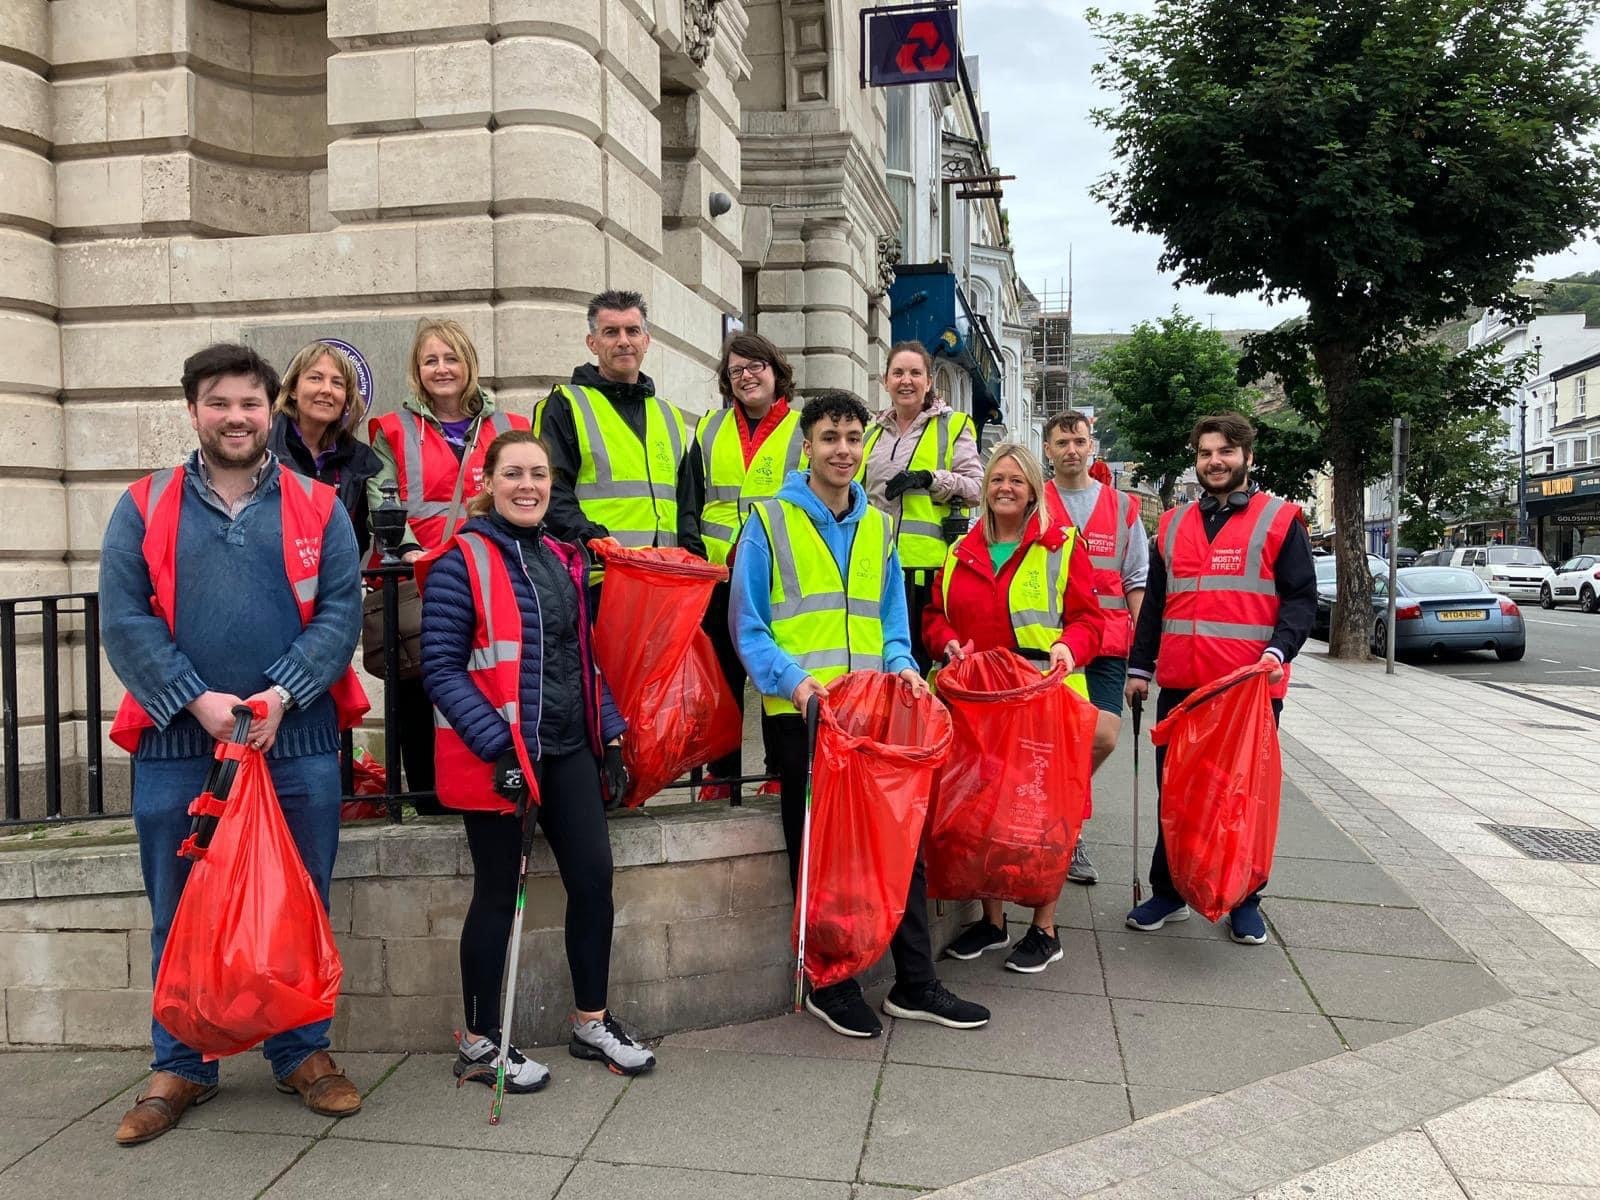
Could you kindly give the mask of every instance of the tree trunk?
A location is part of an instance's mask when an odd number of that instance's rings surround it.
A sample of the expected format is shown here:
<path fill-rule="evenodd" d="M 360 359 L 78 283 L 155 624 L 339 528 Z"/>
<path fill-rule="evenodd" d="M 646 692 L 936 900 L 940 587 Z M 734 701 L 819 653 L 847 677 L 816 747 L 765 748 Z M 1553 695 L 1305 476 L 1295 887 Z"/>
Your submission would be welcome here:
<path fill-rule="evenodd" d="M 1366 563 L 1364 494 L 1366 470 L 1363 435 L 1351 411 L 1350 398 L 1357 380 L 1358 348 L 1342 343 L 1317 343 L 1313 351 L 1324 386 L 1328 417 L 1324 437 L 1333 474 L 1335 527 L 1334 544 L 1337 578 L 1336 600 L 1330 624 L 1329 652 L 1333 658 L 1364 660 L 1368 658 L 1373 624 L 1372 579 Z"/>

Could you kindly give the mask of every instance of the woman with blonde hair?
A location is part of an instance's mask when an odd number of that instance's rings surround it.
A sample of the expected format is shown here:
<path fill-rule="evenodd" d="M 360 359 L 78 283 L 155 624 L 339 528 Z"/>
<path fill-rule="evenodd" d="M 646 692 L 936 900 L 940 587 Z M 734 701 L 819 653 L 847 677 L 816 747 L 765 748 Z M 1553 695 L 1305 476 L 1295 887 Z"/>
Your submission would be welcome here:
<path fill-rule="evenodd" d="M 1039 662 L 1043 669 L 1064 666 L 1075 689 L 1086 695 L 1081 670 L 1099 651 L 1103 620 L 1092 584 L 1092 562 L 1076 531 L 1050 523 L 1042 506 L 1045 485 L 1039 460 L 1023 446 L 1007 442 L 993 447 L 983 477 L 978 519 L 965 536 L 951 547 L 934 581 L 922 622 L 923 639 L 949 663 L 984 650 L 1004 648 Z M 1055 927 L 1056 901 L 1035 909 L 1028 929 L 1004 964 L 1008 970 L 1035 974 L 1064 955 Z M 945 950 L 952 957 L 969 960 L 1010 943 L 1002 901 L 983 899 L 983 917 L 958 935 Z M 1041 613 L 1060 612 L 1060 625 L 1040 623 Z"/>
<path fill-rule="evenodd" d="M 295 355 L 282 377 L 267 444 L 285 468 L 334 487 L 352 522 L 360 551 L 364 553 L 370 536 L 368 524 L 368 481 L 378 474 L 382 465 L 374 451 L 356 435 L 367 407 L 358 386 L 356 369 L 344 351 L 326 341 L 308 344 Z"/>
<path fill-rule="evenodd" d="M 369 438 L 382 466 L 368 484 L 369 505 L 374 508 L 381 503 L 383 483 L 396 482 L 399 502 L 408 510 L 408 521 L 399 551 L 408 563 L 447 542 L 464 518 L 464 506 L 481 488 L 486 450 L 498 434 L 530 427 L 529 418 L 498 412 L 493 396 L 480 385 L 477 351 L 463 326 L 451 318 L 428 318 L 418 323 L 407 366 L 410 391 L 401 411 L 382 414 L 369 422 Z M 434 790 L 432 709 L 420 679 L 412 678 L 396 682 L 402 759 L 410 792 L 426 792 Z M 438 813 L 437 806 L 423 802 L 418 811 Z"/>

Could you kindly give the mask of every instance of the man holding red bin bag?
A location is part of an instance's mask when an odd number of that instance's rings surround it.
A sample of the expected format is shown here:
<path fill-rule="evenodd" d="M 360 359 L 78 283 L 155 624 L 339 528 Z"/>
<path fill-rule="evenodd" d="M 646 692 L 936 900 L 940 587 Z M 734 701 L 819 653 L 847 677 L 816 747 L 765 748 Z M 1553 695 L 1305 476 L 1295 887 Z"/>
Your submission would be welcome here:
<path fill-rule="evenodd" d="M 1317 603 L 1315 571 L 1308 537 L 1296 506 L 1262 491 L 1248 479 L 1256 430 L 1244 416 L 1230 412 L 1201 418 L 1190 435 L 1203 497 L 1163 513 L 1152 551 L 1147 587 L 1129 663 L 1127 697 L 1131 705 L 1143 705 L 1152 675 L 1160 688 L 1155 719 L 1161 723 L 1192 694 L 1253 663 L 1265 666 L 1274 718 L 1280 713 L 1289 682 L 1289 665 L 1310 631 Z M 1125 919 L 1128 927 L 1148 931 L 1188 918 L 1190 909 L 1169 868 L 1165 838 L 1158 832 L 1150 869 L 1151 898 L 1136 906 Z M 1258 904 L 1264 871 L 1257 886 L 1229 912 L 1229 937 L 1239 944 L 1264 944 L 1267 930 Z M 1156 744 L 1158 804 L 1165 791 L 1166 747 Z"/>

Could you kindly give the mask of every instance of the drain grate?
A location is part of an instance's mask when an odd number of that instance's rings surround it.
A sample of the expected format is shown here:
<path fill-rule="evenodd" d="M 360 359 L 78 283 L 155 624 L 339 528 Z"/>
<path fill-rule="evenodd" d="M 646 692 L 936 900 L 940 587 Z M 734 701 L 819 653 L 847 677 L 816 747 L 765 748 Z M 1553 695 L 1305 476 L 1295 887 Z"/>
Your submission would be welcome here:
<path fill-rule="evenodd" d="M 1484 827 L 1532 858 L 1552 861 L 1600 864 L 1600 831 L 1593 830 L 1488 824 Z"/>

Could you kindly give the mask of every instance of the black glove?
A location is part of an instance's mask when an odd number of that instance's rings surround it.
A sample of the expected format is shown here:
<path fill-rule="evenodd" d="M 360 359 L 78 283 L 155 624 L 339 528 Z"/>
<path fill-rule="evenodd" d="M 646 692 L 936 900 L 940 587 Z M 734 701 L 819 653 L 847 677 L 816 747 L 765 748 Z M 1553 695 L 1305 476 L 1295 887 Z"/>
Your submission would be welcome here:
<path fill-rule="evenodd" d="M 513 802 L 519 802 L 527 793 L 528 789 L 524 771 L 518 758 L 516 750 L 513 748 L 501 754 L 495 762 L 494 790 L 502 797 Z"/>
<path fill-rule="evenodd" d="M 913 471 L 904 470 L 889 480 L 885 488 L 885 498 L 892 500 L 911 490 L 927 490 L 931 488 L 933 480 L 933 472 L 926 470 Z"/>
<path fill-rule="evenodd" d="M 614 809 L 620 805 L 632 782 L 623 760 L 623 753 L 620 745 L 609 745 L 605 748 L 602 766 L 605 808 L 609 811 Z"/>

